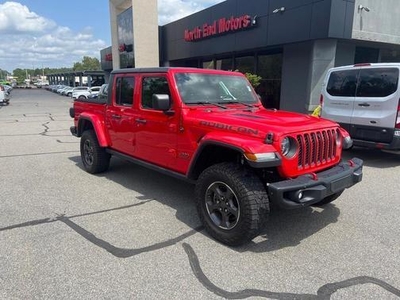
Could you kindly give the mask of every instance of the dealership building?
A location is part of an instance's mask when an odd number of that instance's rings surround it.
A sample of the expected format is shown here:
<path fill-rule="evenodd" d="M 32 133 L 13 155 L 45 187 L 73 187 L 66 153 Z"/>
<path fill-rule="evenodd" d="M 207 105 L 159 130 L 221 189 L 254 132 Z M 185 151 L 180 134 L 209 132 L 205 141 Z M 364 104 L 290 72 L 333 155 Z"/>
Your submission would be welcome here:
<path fill-rule="evenodd" d="M 300 112 L 309 112 L 318 105 L 321 87 L 326 72 L 331 67 L 361 63 L 390 62 L 400 62 L 400 27 L 398 19 L 400 15 L 400 6 L 397 0 L 228 0 L 176 21 L 158 27 L 157 0 L 109 0 L 112 40 L 112 46 L 101 51 L 101 61 L 103 70 L 109 73 L 112 69 L 133 67 L 176 66 L 208 68 L 254 73 L 262 77 L 261 83 L 257 88 L 265 106 Z"/>

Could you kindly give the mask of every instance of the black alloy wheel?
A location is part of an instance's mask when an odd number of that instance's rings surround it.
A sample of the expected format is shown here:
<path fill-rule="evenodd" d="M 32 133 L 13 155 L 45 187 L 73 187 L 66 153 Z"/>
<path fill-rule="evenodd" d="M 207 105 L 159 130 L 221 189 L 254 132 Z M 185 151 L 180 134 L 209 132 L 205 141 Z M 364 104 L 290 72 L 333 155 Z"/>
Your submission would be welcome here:
<path fill-rule="evenodd" d="M 111 155 L 106 152 L 106 148 L 101 147 L 98 142 L 96 134 L 93 130 L 87 130 L 83 132 L 80 145 L 81 157 L 83 165 L 86 171 L 93 174 L 103 172 L 107 170 L 109 166 Z"/>
<path fill-rule="evenodd" d="M 205 203 L 209 217 L 215 225 L 222 229 L 229 230 L 236 226 L 240 218 L 240 206 L 236 195 L 232 189 L 228 185 L 223 182 L 218 182 L 218 181 L 211 184 L 208 188 L 206 192 L 205 199 Z"/>
<path fill-rule="evenodd" d="M 84 143 L 83 146 L 83 158 L 85 162 L 85 165 L 90 166 L 92 166 L 94 161 L 94 149 L 92 143 L 88 138 Z"/>
<path fill-rule="evenodd" d="M 203 171 L 197 181 L 195 190 L 196 198 L 196 204 L 199 217 L 207 232 L 215 239 L 229 246 L 238 246 L 250 241 L 258 234 L 265 224 L 269 214 L 269 201 L 265 186 L 252 169 L 230 162 L 225 162 L 213 165 Z"/>

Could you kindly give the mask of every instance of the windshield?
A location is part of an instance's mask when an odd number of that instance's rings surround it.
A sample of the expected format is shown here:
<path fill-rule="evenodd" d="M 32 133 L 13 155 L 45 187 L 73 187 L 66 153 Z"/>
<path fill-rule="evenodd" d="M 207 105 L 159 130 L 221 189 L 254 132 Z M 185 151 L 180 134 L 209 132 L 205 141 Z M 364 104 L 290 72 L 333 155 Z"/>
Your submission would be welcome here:
<path fill-rule="evenodd" d="M 242 103 L 256 104 L 258 102 L 252 88 L 249 83 L 244 77 L 238 76 L 214 74 L 188 73 L 177 73 L 175 77 L 180 95 L 185 104 L 212 103 L 218 103 L 220 104 L 237 102 Z"/>

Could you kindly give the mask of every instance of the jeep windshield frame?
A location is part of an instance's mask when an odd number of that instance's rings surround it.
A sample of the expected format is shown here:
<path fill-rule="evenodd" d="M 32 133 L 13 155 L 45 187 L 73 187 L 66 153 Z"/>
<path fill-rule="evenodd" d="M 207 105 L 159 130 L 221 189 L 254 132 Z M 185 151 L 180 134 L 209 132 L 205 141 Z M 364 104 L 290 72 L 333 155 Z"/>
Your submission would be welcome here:
<path fill-rule="evenodd" d="M 259 103 L 257 96 L 250 84 L 245 77 L 219 74 L 199 73 L 183 72 L 181 73 L 176 73 L 175 78 L 179 94 L 183 102 L 188 105 L 211 104 L 217 104 L 221 105 L 232 104 L 243 104 L 250 107 Z"/>

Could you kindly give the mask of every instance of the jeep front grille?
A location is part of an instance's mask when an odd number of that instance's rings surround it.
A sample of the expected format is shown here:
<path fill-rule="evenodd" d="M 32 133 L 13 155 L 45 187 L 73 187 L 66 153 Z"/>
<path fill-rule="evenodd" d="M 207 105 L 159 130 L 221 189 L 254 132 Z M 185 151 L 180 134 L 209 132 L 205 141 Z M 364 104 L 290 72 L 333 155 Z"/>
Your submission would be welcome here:
<path fill-rule="evenodd" d="M 299 148 L 298 159 L 298 166 L 299 170 L 303 170 L 328 163 L 332 160 L 334 160 L 336 155 L 336 138 L 338 134 L 335 129 L 331 129 L 327 130 L 323 130 L 309 133 L 307 133 L 297 135 L 297 140 Z"/>

